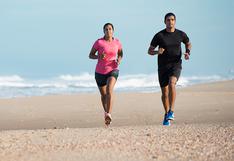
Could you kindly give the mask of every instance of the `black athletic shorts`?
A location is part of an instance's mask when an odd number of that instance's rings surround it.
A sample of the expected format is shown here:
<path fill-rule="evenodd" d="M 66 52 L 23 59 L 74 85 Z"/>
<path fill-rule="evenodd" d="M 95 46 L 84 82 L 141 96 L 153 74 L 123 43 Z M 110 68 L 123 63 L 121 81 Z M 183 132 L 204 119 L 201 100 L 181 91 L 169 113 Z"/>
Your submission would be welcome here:
<path fill-rule="evenodd" d="M 112 76 L 115 77 L 116 81 L 117 79 L 119 74 L 119 70 L 114 70 L 106 74 L 102 74 L 95 72 L 95 79 L 98 86 L 99 87 L 105 86 L 107 83 L 108 78 Z"/>
<path fill-rule="evenodd" d="M 159 69 L 158 71 L 158 75 L 160 86 L 160 87 L 164 87 L 168 85 L 169 83 L 169 79 L 171 76 L 175 76 L 177 79 L 178 82 L 181 72 L 182 68 L 181 64 L 171 64 Z"/>

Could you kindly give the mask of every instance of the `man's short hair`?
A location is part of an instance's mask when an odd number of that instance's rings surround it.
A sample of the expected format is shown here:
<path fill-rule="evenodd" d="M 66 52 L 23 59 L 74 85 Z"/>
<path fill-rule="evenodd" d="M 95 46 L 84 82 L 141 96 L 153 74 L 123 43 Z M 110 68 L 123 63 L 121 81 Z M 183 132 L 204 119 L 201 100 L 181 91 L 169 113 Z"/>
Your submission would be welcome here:
<path fill-rule="evenodd" d="M 164 21 L 166 21 L 167 17 L 174 16 L 175 20 L 176 18 L 175 14 L 170 12 L 171 13 L 167 13 L 165 16 Z"/>

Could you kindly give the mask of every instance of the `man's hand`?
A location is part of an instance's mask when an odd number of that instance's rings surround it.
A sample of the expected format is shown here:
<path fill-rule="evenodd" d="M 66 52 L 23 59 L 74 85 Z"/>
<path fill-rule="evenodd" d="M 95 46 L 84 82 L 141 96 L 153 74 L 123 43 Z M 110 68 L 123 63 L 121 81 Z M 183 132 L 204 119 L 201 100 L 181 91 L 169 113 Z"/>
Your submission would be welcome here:
<path fill-rule="evenodd" d="M 191 43 L 189 42 L 188 41 L 185 45 L 185 50 L 186 48 L 184 55 L 185 60 L 189 60 L 191 47 Z"/>
<path fill-rule="evenodd" d="M 163 54 L 163 52 L 166 50 L 163 48 L 159 48 L 158 51 L 158 55 Z"/>
<path fill-rule="evenodd" d="M 157 51 L 153 50 L 156 48 L 152 46 L 150 46 L 148 50 L 148 54 L 153 56 L 154 55 L 158 55 L 163 54 L 163 53 L 165 49 L 163 48 L 158 48 L 158 50 Z"/>
<path fill-rule="evenodd" d="M 190 54 L 188 53 L 184 53 L 184 56 L 185 60 L 189 60 Z"/>

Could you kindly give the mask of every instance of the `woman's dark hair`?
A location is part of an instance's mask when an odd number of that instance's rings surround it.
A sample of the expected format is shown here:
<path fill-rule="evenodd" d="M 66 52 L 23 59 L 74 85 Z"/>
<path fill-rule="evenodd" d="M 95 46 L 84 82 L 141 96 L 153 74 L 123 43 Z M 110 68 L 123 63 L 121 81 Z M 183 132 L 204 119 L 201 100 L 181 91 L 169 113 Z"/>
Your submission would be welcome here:
<path fill-rule="evenodd" d="M 174 13 L 167 13 L 164 18 L 164 21 L 166 21 L 167 17 L 174 16 L 175 20 L 176 18 L 176 17 Z"/>
<path fill-rule="evenodd" d="M 113 24 L 109 23 L 106 23 L 103 27 L 103 31 L 104 31 L 106 26 L 110 25 L 114 31 L 114 27 Z"/>

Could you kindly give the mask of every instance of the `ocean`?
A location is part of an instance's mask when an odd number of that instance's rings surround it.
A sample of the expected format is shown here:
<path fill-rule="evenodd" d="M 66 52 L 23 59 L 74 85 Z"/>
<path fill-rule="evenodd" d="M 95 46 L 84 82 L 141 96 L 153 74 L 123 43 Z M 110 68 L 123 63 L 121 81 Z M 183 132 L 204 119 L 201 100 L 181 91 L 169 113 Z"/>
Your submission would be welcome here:
<path fill-rule="evenodd" d="M 60 75 L 55 77 L 43 79 L 35 79 L 25 78 L 18 75 L 0 76 L 0 98 L 5 98 L 28 97 L 34 96 L 57 95 L 64 95 L 84 93 L 92 93 L 99 92 L 94 78 L 94 74 L 87 73 L 83 73 L 79 75 Z M 121 75 L 119 77 L 115 89 L 116 92 L 156 92 L 160 91 L 157 74 L 155 73 L 153 74 L 143 74 Z M 209 76 L 181 76 L 177 84 L 177 87 L 185 87 L 197 84 L 212 82 L 228 80 L 234 79 L 234 76 L 229 76 L 211 75 Z"/>

